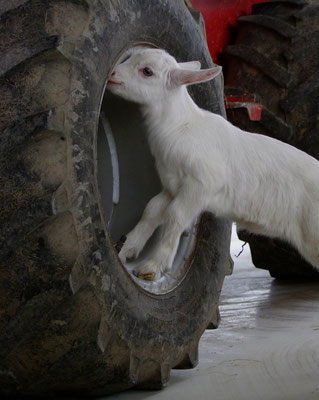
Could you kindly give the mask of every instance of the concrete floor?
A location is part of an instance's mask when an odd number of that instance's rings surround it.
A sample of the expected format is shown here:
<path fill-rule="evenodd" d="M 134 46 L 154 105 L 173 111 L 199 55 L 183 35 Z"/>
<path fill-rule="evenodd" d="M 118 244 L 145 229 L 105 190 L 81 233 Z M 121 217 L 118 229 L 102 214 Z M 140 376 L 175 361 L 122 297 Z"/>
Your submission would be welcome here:
<path fill-rule="evenodd" d="M 307 282 L 298 282 L 282 283 L 272 279 L 266 271 L 255 269 L 252 265 L 248 245 L 244 248 L 244 252 L 237 259 L 234 255 L 238 253 L 242 244 L 233 232 L 231 253 L 235 262 L 234 274 L 225 279 L 222 295 L 220 309 L 222 320 L 218 330 L 207 330 L 201 338 L 199 364 L 194 370 L 172 370 L 170 383 L 163 391 L 155 392 L 129 391 L 107 397 L 108 400 L 171 400 L 204 400 L 208 399 L 217 400 L 302 400 L 319 399 L 319 283 Z"/>

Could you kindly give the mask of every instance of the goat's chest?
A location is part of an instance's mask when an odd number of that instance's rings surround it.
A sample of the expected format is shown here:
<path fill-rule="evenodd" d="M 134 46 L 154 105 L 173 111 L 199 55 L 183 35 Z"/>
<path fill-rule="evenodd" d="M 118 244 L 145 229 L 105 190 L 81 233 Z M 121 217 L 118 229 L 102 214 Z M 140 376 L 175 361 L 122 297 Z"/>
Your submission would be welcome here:
<path fill-rule="evenodd" d="M 157 158 L 155 154 L 156 163 L 156 167 L 162 184 L 165 189 L 174 197 L 182 185 L 185 178 L 185 172 L 182 165 L 181 160 L 179 160 L 175 157 L 171 155 L 164 158 L 158 157 Z"/>
<path fill-rule="evenodd" d="M 151 150 L 156 162 L 156 167 L 163 187 L 174 197 L 183 184 L 187 171 L 186 171 L 190 154 L 189 153 L 183 144 L 183 134 L 180 132 L 172 132 L 168 135 L 158 135 L 157 137 L 153 137 L 150 141 Z"/>

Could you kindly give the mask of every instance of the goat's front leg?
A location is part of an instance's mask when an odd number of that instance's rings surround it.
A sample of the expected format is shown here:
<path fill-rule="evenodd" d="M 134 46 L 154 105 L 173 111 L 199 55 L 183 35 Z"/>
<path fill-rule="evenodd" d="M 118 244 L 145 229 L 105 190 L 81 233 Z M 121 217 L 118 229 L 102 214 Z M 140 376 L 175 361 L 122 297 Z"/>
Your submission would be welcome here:
<path fill-rule="evenodd" d="M 140 220 L 133 230 L 127 234 L 126 240 L 119 254 L 121 261 L 124 262 L 137 258 L 147 241 L 156 229 L 162 222 L 163 214 L 171 199 L 173 198 L 164 190 L 150 200 L 146 207 Z"/>
<path fill-rule="evenodd" d="M 180 237 L 184 230 L 199 214 L 202 210 L 202 208 L 198 194 L 194 188 L 191 192 L 183 189 L 170 203 L 164 213 L 163 230 L 161 237 L 154 250 L 150 259 L 145 262 L 136 269 L 137 276 L 146 280 L 156 280 L 160 278 L 163 272 L 171 268 L 179 242 Z"/>

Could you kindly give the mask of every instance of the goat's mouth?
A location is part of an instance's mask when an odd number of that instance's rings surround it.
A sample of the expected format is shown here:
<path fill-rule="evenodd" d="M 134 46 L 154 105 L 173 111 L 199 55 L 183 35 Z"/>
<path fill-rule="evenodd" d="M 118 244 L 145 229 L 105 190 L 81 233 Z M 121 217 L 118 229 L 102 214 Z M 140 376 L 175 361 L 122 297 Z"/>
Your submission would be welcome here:
<path fill-rule="evenodd" d="M 124 85 L 123 84 L 123 82 L 120 82 L 108 80 L 107 85 L 114 86 Z"/>

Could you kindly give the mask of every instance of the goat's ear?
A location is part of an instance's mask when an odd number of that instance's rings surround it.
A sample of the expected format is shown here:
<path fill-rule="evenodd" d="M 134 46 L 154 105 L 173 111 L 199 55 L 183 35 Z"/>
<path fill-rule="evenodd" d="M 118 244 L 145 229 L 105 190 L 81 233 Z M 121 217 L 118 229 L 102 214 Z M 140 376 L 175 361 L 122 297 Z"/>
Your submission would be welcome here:
<path fill-rule="evenodd" d="M 198 71 L 183 69 L 174 69 L 169 72 L 168 81 L 168 88 L 175 88 L 182 85 L 189 85 L 198 83 L 205 82 L 214 78 L 219 75 L 223 67 L 217 66 L 212 68 Z"/>
<path fill-rule="evenodd" d="M 188 62 L 185 62 L 179 63 L 180 68 L 183 69 L 196 71 L 200 70 L 201 66 L 201 63 L 198 61 L 192 61 Z"/>

